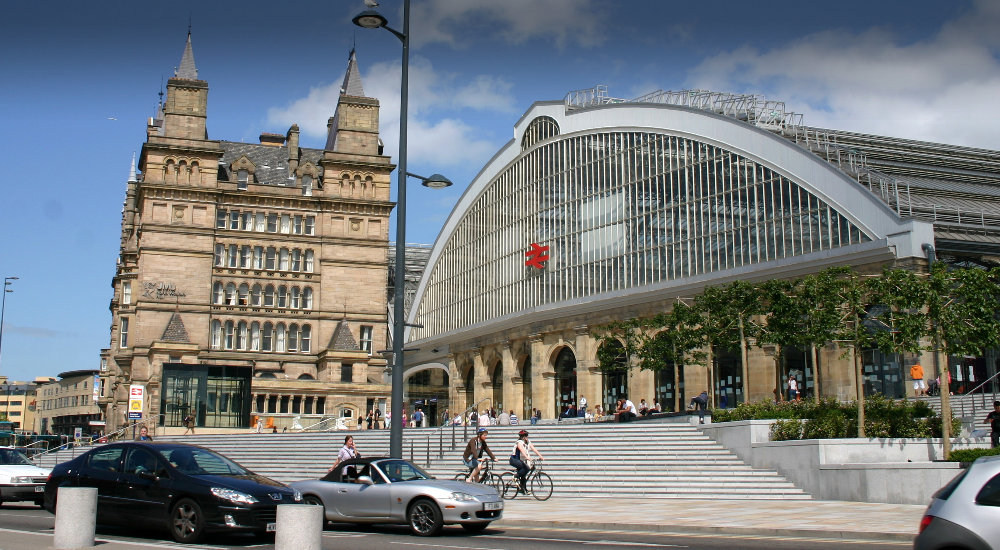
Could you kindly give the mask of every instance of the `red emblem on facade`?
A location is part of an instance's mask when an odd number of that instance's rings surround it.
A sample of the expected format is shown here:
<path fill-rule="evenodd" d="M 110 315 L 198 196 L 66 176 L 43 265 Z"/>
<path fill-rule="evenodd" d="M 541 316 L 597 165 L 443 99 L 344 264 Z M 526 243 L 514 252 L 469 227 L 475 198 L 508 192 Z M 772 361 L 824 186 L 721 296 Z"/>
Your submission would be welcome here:
<path fill-rule="evenodd" d="M 532 243 L 530 249 L 525 254 L 528 258 L 525 263 L 526 266 L 544 270 L 544 262 L 549 260 L 549 255 L 544 254 L 549 251 L 549 246 L 540 246 L 536 243 Z"/>

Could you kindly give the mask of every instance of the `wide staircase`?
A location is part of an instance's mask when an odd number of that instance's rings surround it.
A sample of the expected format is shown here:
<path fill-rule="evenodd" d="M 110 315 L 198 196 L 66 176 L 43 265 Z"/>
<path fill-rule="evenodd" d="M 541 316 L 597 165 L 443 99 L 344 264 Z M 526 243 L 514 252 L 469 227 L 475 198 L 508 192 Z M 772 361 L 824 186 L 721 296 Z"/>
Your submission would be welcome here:
<path fill-rule="evenodd" d="M 491 427 L 488 443 L 504 469 L 520 428 L 530 429 L 532 441 L 545 457 L 544 469 L 554 479 L 554 496 L 636 498 L 739 499 L 807 499 L 812 498 L 774 471 L 755 470 L 689 423 L 635 422 L 630 424 L 587 424 L 522 427 Z M 224 454 L 253 471 L 283 482 L 320 478 L 331 467 L 346 435 L 352 435 L 360 453 L 365 456 L 382 456 L 388 453 L 388 430 L 362 430 L 351 432 L 207 435 L 159 437 L 159 441 L 177 441 L 205 446 Z M 404 436 L 404 455 L 437 477 L 451 479 L 461 468 L 461 454 L 474 430 L 448 427 L 443 429 L 407 429 Z M 60 455 L 40 457 L 43 468 L 64 460 Z"/>
<path fill-rule="evenodd" d="M 993 401 L 1000 399 L 1000 394 L 988 393 L 975 393 L 977 394 L 959 395 L 950 395 L 949 404 L 954 417 L 969 418 L 975 418 L 977 422 L 981 422 L 988 414 L 994 410 Z M 940 413 L 941 407 L 941 403 L 940 396 L 916 397 L 916 399 L 925 402 L 933 408 L 936 412 Z"/>

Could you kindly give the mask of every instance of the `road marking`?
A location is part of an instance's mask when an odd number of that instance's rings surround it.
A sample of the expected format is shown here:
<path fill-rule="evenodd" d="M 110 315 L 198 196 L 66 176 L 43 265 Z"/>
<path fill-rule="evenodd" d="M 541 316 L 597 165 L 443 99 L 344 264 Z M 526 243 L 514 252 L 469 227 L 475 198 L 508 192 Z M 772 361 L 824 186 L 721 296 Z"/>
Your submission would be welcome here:
<path fill-rule="evenodd" d="M 123 539 L 95 538 L 95 542 L 106 543 L 120 543 L 138 546 L 157 548 L 184 548 L 192 550 L 231 550 L 226 547 L 202 546 L 193 546 L 181 544 L 168 544 L 146 543 Z M 0 532 L 5 532 L 53 537 L 53 533 L 0 528 Z"/>
<path fill-rule="evenodd" d="M 561 539 L 538 537 L 518 537 L 498 535 L 482 535 L 476 538 L 489 538 L 519 540 L 527 540 L 551 542 L 560 542 L 575 543 L 587 545 L 635 546 L 664 547 L 686 548 L 689 546 L 659 543 L 630 542 L 605 540 L 591 541 L 576 539 Z"/>
<path fill-rule="evenodd" d="M 870 539 L 848 539 L 821 537 L 765 535 L 752 535 L 717 533 L 688 533 L 664 531 L 614 530 L 602 530 L 571 528 L 548 527 L 509 526 L 508 527 L 499 526 L 495 528 L 513 531 L 573 532 L 578 533 L 582 532 L 606 534 L 617 534 L 643 536 L 661 536 L 679 538 L 715 538 L 749 540 L 809 541 L 821 541 L 825 543 L 862 544 L 912 547 L 912 542 Z M 522 537 L 507 537 L 528 540 L 550 540 L 562 542 L 578 542 L 565 539 L 553 539 Z M 498 535 L 482 535 L 478 538 L 495 537 L 501 537 Z"/>
<path fill-rule="evenodd" d="M 440 548 L 445 548 L 465 550 L 502 550 L 500 549 L 494 549 L 482 547 L 453 546 L 442 545 L 436 544 L 416 543 L 406 542 L 397 542 L 393 541 L 390 543 L 395 544 L 417 546 Z"/>

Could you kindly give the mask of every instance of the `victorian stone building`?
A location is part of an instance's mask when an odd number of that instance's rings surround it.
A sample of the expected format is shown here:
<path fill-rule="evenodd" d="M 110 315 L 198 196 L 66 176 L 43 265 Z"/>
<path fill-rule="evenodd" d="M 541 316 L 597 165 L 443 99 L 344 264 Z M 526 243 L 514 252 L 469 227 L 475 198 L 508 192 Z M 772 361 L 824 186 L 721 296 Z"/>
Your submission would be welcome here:
<path fill-rule="evenodd" d="M 372 406 L 384 407 L 391 390 L 384 383 L 385 360 L 372 351 L 386 348 L 386 285 L 391 159 L 383 155 L 378 133 L 379 101 L 365 96 L 352 50 L 337 110 L 329 120 L 329 136 L 324 150 L 299 147 L 299 126 L 293 125 L 283 134 L 261 134 L 259 144 L 211 140 L 206 130 L 209 83 L 198 76 L 189 35 L 180 66 L 167 84 L 167 94 L 156 117 L 148 119 L 147 139 L 129 178 L 123 214 L 120 253 L 113 282 L 111 340 L 101 402 L 111 432 L 126 421 L 130 385 L 145 385 L 144 420 L 175 427 L 190 413 L 200 427 L 233 429 L 252 426 L 257 415 L 277 427 L 312 424 L 325 417 L 347 417 L 348 424 Z"/>

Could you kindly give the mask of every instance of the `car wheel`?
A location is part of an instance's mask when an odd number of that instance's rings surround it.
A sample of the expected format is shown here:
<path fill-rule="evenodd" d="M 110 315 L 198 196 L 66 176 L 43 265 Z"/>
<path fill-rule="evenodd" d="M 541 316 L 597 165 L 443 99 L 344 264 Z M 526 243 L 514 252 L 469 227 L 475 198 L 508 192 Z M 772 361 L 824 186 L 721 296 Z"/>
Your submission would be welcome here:
<path fill-rule="evenodd" d="M 310 505 L 314 505 L 319 506 L 323 508 L 323 516 L 322 523 L 324 530 L 328 523 L 325 513 L 325 506 L 321 499 L 314 495 L 306 495 L 303 499 L 303 504 Z"/>
<path fill-rule="evenodd" d="M 489 526 L 489 522 L 485 522 L 481 523 L 465 523 L 461 524 L 464 529 L 469 532 L 474 533 L 478 533 L 483 531 Z"/>
<path fill-rule="evenodd" d="M 173 506 L 170 517 L 170 530 L 174 540 L 180 543 L 194 543 L 199 541 L 203 537 L 205 519 L 202 511 L 199 505 L 195 501 L 185 498 L 180 500 Z"/>
<path fill-rule="evenodd" d="M 419 499 L 410 506 L 407 516 L 408 522 L 413 533 L 418 536 L 433 536 L 439 533 L 443 525 L 443 520 L 442 515 L 437 505 L 432 501 L 428 499 Z"/>

